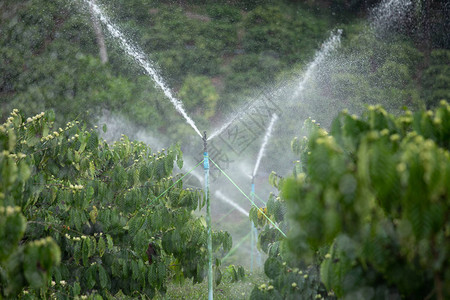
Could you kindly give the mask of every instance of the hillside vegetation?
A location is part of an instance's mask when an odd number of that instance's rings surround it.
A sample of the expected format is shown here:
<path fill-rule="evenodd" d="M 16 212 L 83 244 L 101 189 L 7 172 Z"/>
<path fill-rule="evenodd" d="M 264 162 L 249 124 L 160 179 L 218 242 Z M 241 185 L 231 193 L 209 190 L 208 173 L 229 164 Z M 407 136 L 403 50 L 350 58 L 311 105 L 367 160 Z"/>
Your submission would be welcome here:
<path fill-rule="evenodd" d="M 374 2 L 358 1 L 322 1 L 315 4 L 290 1 L 251 1 L 223 2 L 191 1 L 169 2 L 133 0 L 98 1 L 103 3 L 110 18 L 119 25 L 131 41 L 143 49 L 150 59 L 156 62 L 163 77 L 184 103 L 185 107 L 202 128 L 212 123 L 225 112 L 242 104 L 246 95 L 250 95 L 262 87 L 284 77 L 287 72 L 303 70 L 333 28 L 344 28 L 344 46 L 349 49 L 360 48 L 351 55 L 371 55 L 373 77 L 378 81 L 392 81 L 394 92 L 381 94 L 378 100 L 393 95 L 396 100 L 407 104 L 433 106 L 441 100 L 449 97 L 449 55 L 445 27 L 445 13 L 438 13 L 443 7 L 441 2 L 435 2 L 424 16 L 417 17 L 414 31 L 407 28 L 395 34 L 402 36 L 385 53 L 394 52 L 396 57 L 381 57 L 369 49 L 377 44 L 360 38 L 361 22 Z M 180 119 L 161 92 L 132 60 L 119 48 L 118 43 L 103 30 L 108 60 L 102 64 L 99 54 L 99 45 L 89 11 L 82 1 L 56 0 L 21 1 L 5 0 L 0 4 L 2 13 L 0 21 L 0 97 L 3 121 L 14 107 L 29 115 L 52 109 L 56 112 L 58 125 L 65 120 L 78 118 L 92 121 L 105 110 L 128 116 L 137 124 L 172 137 L 180 138 L 185 130 Z M 347 71 L 330 79 L 333 85 L 358 87 L 350 102 L 377 102 L 369 99 L 380 92 L 369 87 L 374 84 L 370 77 L 365 84 L 353 71 Z"/>

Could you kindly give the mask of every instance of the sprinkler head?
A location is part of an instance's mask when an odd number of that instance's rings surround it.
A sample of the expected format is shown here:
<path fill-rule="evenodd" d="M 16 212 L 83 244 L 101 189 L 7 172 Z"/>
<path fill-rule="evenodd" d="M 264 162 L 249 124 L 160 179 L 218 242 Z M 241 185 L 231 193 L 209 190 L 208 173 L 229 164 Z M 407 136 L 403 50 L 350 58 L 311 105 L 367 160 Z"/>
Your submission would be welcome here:
<path fill-rule="evenodd" d="M 203 138 L 204 148 L 204 152 L 207 152 L 207 135 L 205 130 L 204 133 L 202 140 Z"/>

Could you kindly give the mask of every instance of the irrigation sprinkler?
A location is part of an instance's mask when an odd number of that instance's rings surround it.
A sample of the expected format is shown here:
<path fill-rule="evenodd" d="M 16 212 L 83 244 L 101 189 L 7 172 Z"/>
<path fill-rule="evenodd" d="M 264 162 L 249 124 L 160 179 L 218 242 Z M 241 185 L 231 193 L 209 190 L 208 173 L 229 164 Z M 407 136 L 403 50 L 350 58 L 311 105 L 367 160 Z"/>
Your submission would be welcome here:
<path fill-rule="evenodd" d="M 204 173 L 205 181 L 204 179 L 206 206 L 206 215 L 207 231 L 208 239 L 207 237 L 208 249 L 208 299 L 211 300 L 213 299 L 213 279 L 212 262 L 213 258 L 212 249 L 212 239 L 211 216 L 210 206 L 209 187 L 209 160 L 207 146 L 207 135 L 205 130 L 203 137 L 204 151 Z"/>
<path fill-rule="evenodd" d="M 212 244 L 212 232 L 209 181 L 209 158 L 207 141 L 218 135 L 230 125 L 236 118 L 234 118 L 228 123 L 222 126 L 220 130 L 214 133 L 208 138 L 205 131 L 203 135 L 200 132 L 192 119 L 188 115 L 185 110 L 182 102 L 175 97 L 155 67 L 153 62 L 147 58 L 143 51 L 138 47 L 130 42 L 120 30 L 120 28 L 111 22 L 101 7 L 96 4 L 93 0 L 83 0 L 90 8 L 92 12 L 104 25 L 113 38 L 117 39 L 121 48 L 143 68 L 145 72 L 163 92 L 177 111 L 203 140 L 204 146 L 204 195 L 206 202 L 207 241 L 208 247 L 208 299 L 213 300 L 213 276 L 212 265 L 213 261 Z M 253 182 L 268 138 L 266 135 L 261 151 L 258 156 L 252 178 Z M 253 253 L 255 246 L 255 235 L 256 230 L 252 222 L 251 236 L 252 238 L 252 271 L 253 269 Z M 268 131 L 270 136 L 271 128 L 277 117 L 273 114 Z M 254 205 L 254 182 L 252 188 L 252 199 L 246 196 Z M 245 195 L 239 187 L 237 188 Z M 240 113 L 237 118 L 241 117 Z M 230 203 L 233 201 L 225 201 Z M 215 162 L 211 160 L 216 166 Z M 228 179 L 232 179 L 227 176 Z M 267 219 L 268 217 L 264 214 Z"/>

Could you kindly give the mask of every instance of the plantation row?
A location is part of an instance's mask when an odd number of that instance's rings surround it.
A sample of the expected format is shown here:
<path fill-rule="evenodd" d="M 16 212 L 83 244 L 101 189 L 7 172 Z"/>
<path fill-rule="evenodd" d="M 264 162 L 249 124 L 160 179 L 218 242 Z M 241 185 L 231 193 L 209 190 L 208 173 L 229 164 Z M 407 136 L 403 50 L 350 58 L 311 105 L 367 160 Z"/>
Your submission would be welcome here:
<path fill-rule="evenodd" d="M 271 177 L 271 183 L 281 191 L 281 197 L 271 197 L 267 203 L 266 212 L 285 232 L 289 230 L 288 239 L 283 239 L 281 233 L 261 219 L 260 212 L 253 208 L 249 217 L 263 230 L 260 234 L 260 246 L 269 256 L 265 263 L 265 273 L 271 279 L 268 283 L 254 288 L 251 299 L 335 299 L 449 299 L 450 292 L 450 105 L 442 100 L 440 106 L 432 111 L 405 112 L 395 117 L 379 106 L 368 108 L 360 119 L 343 111 L 333 122 L 329 133 L 310 120 L 306 120 L 304 128 L 310 135 L 301 139 L 295 138 L 292 142 L 292 149 L 299 159 L 294 168 L 293 177 L 281 180 L 275 173 Z"/>
<path fill-rule="evenodd" d="M 130 142 L 126 137 L 112 146 L 99 139 L 96 130 L 88 130 L 78 122 L 70 122 L 63 128 L 52 128 L 54 117 L 52 113 L 43 113 L 27 119 L 15 109 L 4 124 L 0 126 L 0 164 L 1 168 L 0 209 L 0 298 L 46 298 L 50 296 L 65 299 L 79 296 L 83 298 L 139 296 L 153 297 L 156 291 L 164 293 L 167 280 L 182 281 L 186 278 L 193 278 L 194 282 L 201 282 L 205 276 L 207 266 L 206 247 L 206 223 L 202 217 L 195 217 L 192 212 L 203 207 L 204 201 L 201 192 L 183 188 L 181 180 L 174 185 L 179 176 L 172 177 L 174 163 L 183 166 L 182 154 L 178 146 L 156 153 L 142 143 Z M 231 236 L 225 232 L 213 232 L 213 248 L 219 258 L 231 248 Z M 220 280 L 219 259 L 216 263 L 216 277 Z M 160 195 L 173 185 L 165 194 Z"/>
<path fill-rule="evenodd" d="M 264 210 L 253 208 L 249 217 L 260 229 L 259 248 L 269 255 L 263 267 L 269 281 L 254 287 L 250 299 L 402 299 L 447 299 L 450 295 L 450 152 L 450 105 L 443 101 L 435 111 L 406 112 L 397 116 L 389 114 L 381 107 L 369 107 L 361 118 L 343 112 L 333 122 L 329 133 L 308 119 L 303 127 L 309 136 L 292 140 L 292 149 L 299 159 L 295 165 L 293 176 L 287 179 L 272 175 L 269 181 L 281 191 L 278 197 L 271 195 Z M 196 284 L 205 278 L 207 265 L 205 220 L 191 213 L 205 205 L 201 192 L 183 188 L 179 175 L 172 177 L 174 163 L 182 165 L 182 154 L 178 145 L 154 154 L 147 145 L 130 141 L 125 137 L 110 146 L 100 139 L 96 130 L 88 130 L 78 122 L 70 122 L 63 128 L 52 128 L 53 113 L 43 113 L 27 119 L 15 110 L 0 128 L 0 162 L 1 166 L 0 209 L 0 296 L 7 298 L 34 298 L 55 297 L 59 299 L 78 297 L 84 299 L 153 297 L 157 292 L 164 293 L 169 282 L 181 282 L 190 277 Z M 216 284 L 221 283 L 220 258 L 231 249 L 231 238 L 227 232 L 213 232 Z M 287 239 L 263 217 L 262 210 L 284 232 L 289 233 Z M 243 269 L 229 269 L 244 281 Z"/>

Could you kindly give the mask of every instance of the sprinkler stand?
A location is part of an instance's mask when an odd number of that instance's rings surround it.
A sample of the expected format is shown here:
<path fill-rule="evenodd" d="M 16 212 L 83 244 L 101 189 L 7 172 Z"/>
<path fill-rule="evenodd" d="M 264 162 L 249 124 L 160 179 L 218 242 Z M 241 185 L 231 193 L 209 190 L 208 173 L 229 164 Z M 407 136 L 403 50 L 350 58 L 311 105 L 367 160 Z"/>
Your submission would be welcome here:
<path fill-rule="evenodd" d="M 212 262 L 213 258 L 212 249 L 212 237 L 211 214 L 210 208 L 209 185 L 209 160 L 207 146 L 207 138 L 206 131 L 204 131 L 203 139 L 204 147 L 204 164 L 205 188 L 206 210 L 207 235 L 208 257 L 208 299 L 213 300 L 213 279 Z"/>

